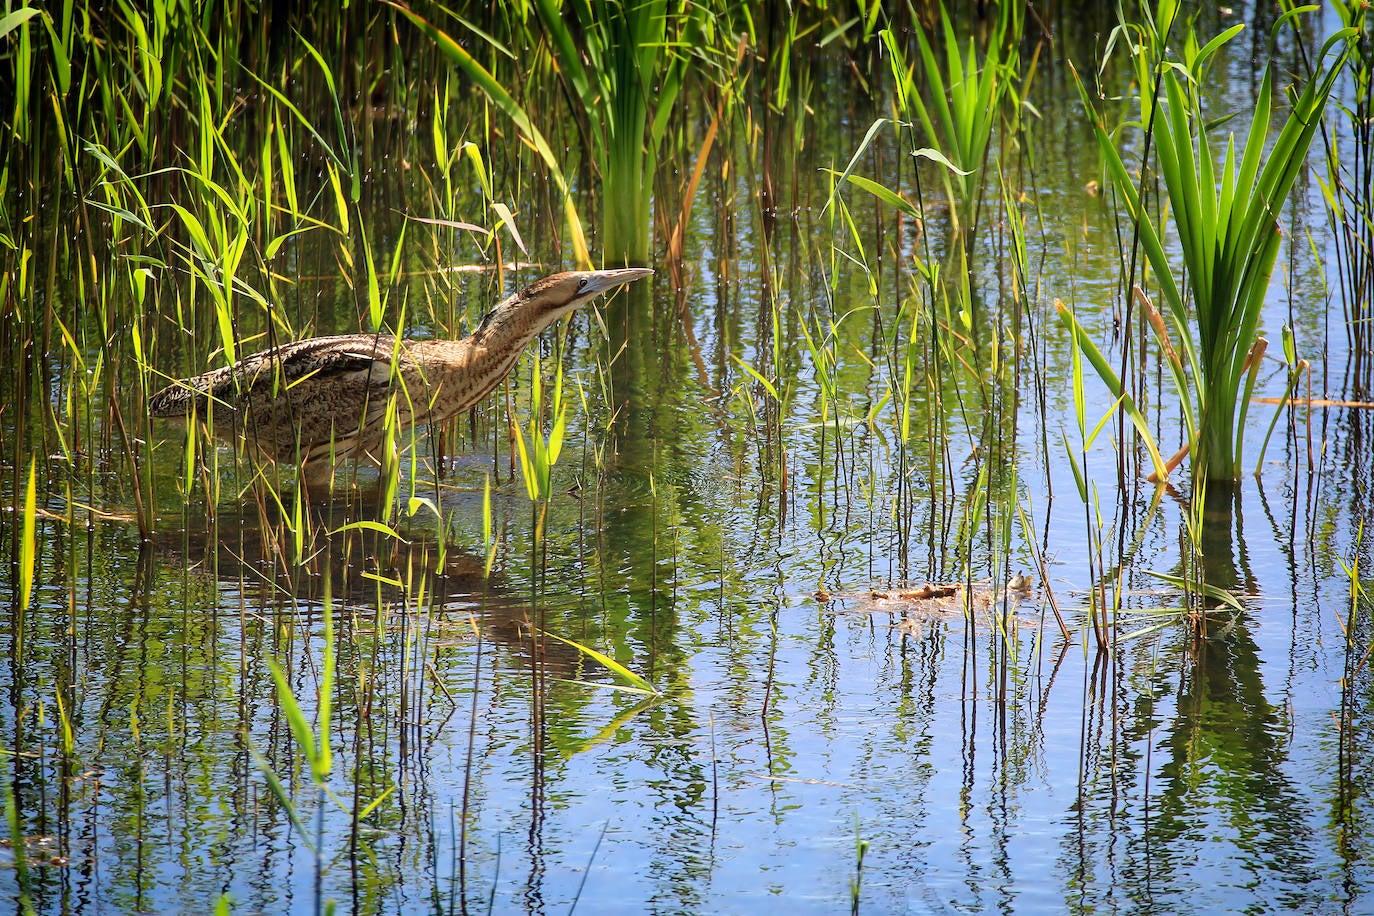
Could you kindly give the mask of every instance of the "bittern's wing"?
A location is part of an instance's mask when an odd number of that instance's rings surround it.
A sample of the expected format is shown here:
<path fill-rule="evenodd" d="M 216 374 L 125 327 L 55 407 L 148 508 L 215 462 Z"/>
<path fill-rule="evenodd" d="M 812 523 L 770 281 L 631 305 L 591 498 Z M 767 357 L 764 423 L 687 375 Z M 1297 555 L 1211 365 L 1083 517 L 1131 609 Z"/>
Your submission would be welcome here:
<path fill-rule="evenodd" d="M 237 370 L 217 380 L 210 392 L 213 396 L 231 404 L 245 393 L 255 401 L 298 388 L 309 389 L 325 386 L 347 389 L 360 395 L 367 386 L 387 384 L 393 345 L 392 338 L 370 335 L 345 335 L 314 338 L 283 345 L 246 358 L 232 368 Z"/>

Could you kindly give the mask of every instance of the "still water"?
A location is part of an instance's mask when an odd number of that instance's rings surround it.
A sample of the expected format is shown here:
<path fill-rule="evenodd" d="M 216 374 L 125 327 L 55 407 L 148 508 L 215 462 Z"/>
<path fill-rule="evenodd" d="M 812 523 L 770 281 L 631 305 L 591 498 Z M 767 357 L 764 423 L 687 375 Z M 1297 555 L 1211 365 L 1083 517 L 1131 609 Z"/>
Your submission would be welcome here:
<path fill-rule="evenodd" d="M 831 182 L 882 109 L 831 55 L 819 57 L 812 91 L 806 142 L 787 154 L 775 212 L 761 211 L 749 131 L 732 131 L 692 210 L 681 277 L 666 269 L 540 342 L 546 374 L 562 355 L 570 428 L 543 519 L 527 497 L 509 444 L 501 395 L 446 440 L 446 473 L 436 482 L 434 449 L 417 447 L 393 512 L 380 511 L 365 468 L 354 500 L 308 508 L 226 447 L 207 455 L 188 487 L 184 431 L 157 422 L 143 451 L 152 490 L 137 488 L 108 416 L 71 420 L 74 390 L 100 401 L 104 375 L 59 353 L 36 352 L 8 319 L 1 389 L 0 434 L 37 445 L 34 584 L 26 611 L 18 592 L 28 455 L 3 447 L 4 649 L 0 730 L 15 806 L 0 893 L 16 905 L 23 884 L 38 912 L 208 912 L 223 898 L 236 913 L 565 912 L 1044 912 L 1369 911 L 1365 717 L 1371 707 L 1369 606 L 1351 587 L 1366 580 L 1371 456 L 1368 412 L 1343 406 L 1284 410 L 1258 475 L 1210 497 L 1199 535 L 1207 581 L 1236 599 L 1189 606 L 1173 584 L 1188 550 L 1187 467 L 1157 494 L 1130 448 L 1122 485 L 1116 424 L 1082 447 L 1068 339 L 1052 303 L 1072 302 L 1102 348 L 1116 352 L 1117 221 L 1108 201 L 1084 188 L 1099 166 L 1061 58 L 1044 63 L 1034 99 L 1044 121 L 1021 137 L 1036 159 L 1014 213 L 992 202 L 970 277 L 970 314 L 913 322 L 914 259 L 942 262 L 951 232 L 937 192 L 920 231 L 856 191 L 850 231 L 826 206 Z M 415 173 L 378 167 L 364 185 L 365 216 L 383 264 L 400 245 L 399 292 L 431 307 L 409 330 L 434 334 L 436 299 L 469 320 L 506 292 L 568 263 L 551 242 L 509 276 L 436 270 L 396 213 L 429 217 Z M 1289 324 L 1314 367 L 1312 395 L 1341 399 L 1347 357 L 1338 307 L 1316 282 L 1308 244 L 1331 254 L 1317 186 L 1300 185 L 1262 324 L 1273 339 Z M 309 236 L 284 248 L 286 307 L 318 333 L 354 332 L 357 292 Z M 330 752 L 327 775 L 315 781 L 273 664 Z M 210 350 L 165 333 L 150 362 L 174 376 Z M 875 146 L 868 175 L 898 185 L 911 176 L 893 141 Z M 1004 248 L 1016 218 L 1030 228 L 1025 289 L 1012 278 Z M 600 651 L 648 680 L 660 695 L 623 690 L 625 680 L 559 637 Z M 1149 411 L 1167 452 L 1181 436 L 1167 387 Z M 1228 58 L 1219 97 L 1254 92 L 1250 62 Z M 529 424 L 529 361 L 511 377 L 516 422 Z M 1089 430 L 1113 405 L 1091 372 L 1085 382 Z M 1246 444 L 1253 467 L 1275 407 L 1256 406 Z M 73 462 L 50 430 L 91 430 Z M 1088 610 L 1093 596 L 1119 606 L 1099 633 Z M 1284 371 L 1262 372 L 1257 397 L 1282 396 Z M 457 243 L 444 258 L 476 263 L 480 253 Z M 64 230 L 51 213 L 35 232 L 50 239 Z M 147 539 L 138 523 L 142 498 L 154 505 Z M 320 687 L 333 679 L 327 725 L 321 718 Z M 1069 454 L 1093 488 L 1081 499 Z M 929 346 L 939 326 L 963 343 Z M 169 272 L 154 295 L 191 280 Z"/>

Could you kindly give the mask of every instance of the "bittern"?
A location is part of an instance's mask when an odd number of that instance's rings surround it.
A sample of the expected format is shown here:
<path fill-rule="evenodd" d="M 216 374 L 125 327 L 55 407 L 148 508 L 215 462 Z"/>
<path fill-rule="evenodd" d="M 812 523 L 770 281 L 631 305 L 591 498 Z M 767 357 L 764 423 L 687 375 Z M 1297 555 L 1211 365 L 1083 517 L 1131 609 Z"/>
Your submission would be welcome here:
<path fill-rule="evenodd" d="M 274 462 L 298 462 L 308 484 L 326 480 L 338 460 L 364 458 L 379 464 L 388 444 L 387 413 L 393 403 L 399 428 L 439 424 L 476 404 L 505 378 L 528 344 L 548 326 L 601 294 L 652 274 L 648 268 L 561 272 L 542 279 L 494 306 L 469 336 L 459 340 L 416 340 L 369 334 L 318 337 L 281 345 L 241 359 L 232 365 L 171 384 L 153 395 L 148 404 L 152 417 L 213 419 L 213 432 L 232 442 L 243 436 Z"/>

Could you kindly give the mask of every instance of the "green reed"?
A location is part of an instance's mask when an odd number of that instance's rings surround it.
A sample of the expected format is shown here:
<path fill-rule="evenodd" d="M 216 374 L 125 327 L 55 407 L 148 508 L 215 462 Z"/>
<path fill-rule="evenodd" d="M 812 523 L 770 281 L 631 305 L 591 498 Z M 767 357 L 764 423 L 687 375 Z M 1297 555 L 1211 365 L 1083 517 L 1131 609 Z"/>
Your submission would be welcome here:
<path fill-rule="evenodd" d="M 670 3 L 666 0 L 631 0 L 603 3 L 580 2 L 562 6 L 551 0 L 535 0 L 534 4 L 547 35 L 560 74 L 587 123 L 592 156 L 604 183 L 602 253 L 607 264 L 646 265 L 650 263 L 651 211 L 659 151 L 688 71 L 686 49 L 709 41 L 709 5 Z"/>
<path fill-rule="evenodd" d="M 1360 0 L 1332 0 L 1326 7 L 1335 12 L 1349 38 L 1347 43 L 1346 71 L 1350 84 L 1347 101 L 1336 106 L 1340 113 L 1334 130 L 1324 130 L 1326 178 L 1321 185 L 1339 256 L 1334 259 L 1338 288 L 1343 298 L 1352 357 L 1351 376 L 1367 390 L 1374 384 L 1374 282 L 1374 202 L 1367 190 L 1374 185 L 1374 8 Z M 1301 48 L 1303 39 L 1300 30 L 1294 30 Z M 1342 121 L 1349 135 L 1340 129 Z"/>
<path fill-rule="evenodd" d="M 1166 187 L 1169 210 L 1185 268 L 1183 278 L 1176 272 L 1159 230 L 1142 206 L 1142 193 L 1081 81 L 1079 90 L 1115 188 L 1124 202 L 1160 291 L 1167 322 L 1150 321 L 1180 403 L 1195 480 L 1232 481 L 1240 475 L 1245 421 L 1265 345 L 1257 330 L 1281 238 L 1277 216 L 1304 164 L 1327 100 L 1345 63 L 1342 55 L 1292 100 L 1292 108 L 1264 162 L 1274 97 L 1272 66 L 1265 71 L 1246 143 L 1238 156 L 1234 138 L 1228 139 L 1220 168 L 1215 161 L 1197 87 L 1204 83 L 1211 58 L 1239 30 L 1237 26 L 1200 47 L 1190 39 L 1182 62 L 1158 60 L 1156 77 L 1164 95 L 1152 91 L 1144 102 L 1146 123 L 1155 126 L 1156 159 Z M 1175 12 L 1171 3 L 1161 3 L 1156 18 L 1166 35 Z M 1093 363 L 1118 398 L 1124 395 L 1109 366 Z M 1318 60 L 1347 35 L 1339 32 L 1327 42 Z M 1077 337 L 1082 339 L 1069 311 L 1060 312 Z M 1157 475 L 1167 474 L 1153 451 Z"/>
<path fill-rule="evenodd" d="M 889 367 L 888 375 L 891 398 L 897 407 L 894 433 L 898 448 L 898 487 L 895 510 L 900 533 L 898 544 L 901 579 L 911 575 L 910 533 L 914 526 L 916 500 L 912 484 L 912 465 L 923 458 L 925 472 L 932 483 L 946 479 L 944 471 L 949 465 L 949 438 L 946 433 L 945 388 L 940 368 L 946 362 L 932 307 L 935 290 L 941 285 L 939 264 L 919 260 L 916 266 L 917 281 L 902 299 L 899 312 L 893 324 L 893 345 L 887 348 L 887 353 L 900 353 L 900 362 Z M 936 550 L 931 549 L 926 575 L 934 575 Z M 932 548 L 936 525 L 933 521 L 928 530 Z M 930 434 L 920 435 L 922 428 Z"/>
<path fill-rule="evenodd" d="M 1072 400 L 1078 435 L 1077 443 L 1071 442 L 1068 433 L 1061 433 L 1062 448 L 1071 470 L 1083 511 L 1091 584 L 1087 593 L 1088 622 L 1099 652 L 1181 622 L 1191 623 L 1199 634 L 1216 608 L 1239 612 L 1241 606 L 1229 592 L 1205 580 L 1203 562 L 1204 536 L 1203 529 L 1207 480 L 1194 481 L 1192 497 L 1182 509 L 1181 574 L 1141 571 L 1182 591 L 1182 606 L 1150 609 L 1127 609 L 1125 576 L 1139 567 L 1135 557 L 1167 491 L 1163 484 L 1171 465 L 1161 457 L 1150 423 L 1100 351 L 1085 332 L 1072 308 L 1057 300 L 1055 306 L 1061 321 L 1071 329 Z M 1150 478 L 1159 482 L 1145 511 L 1129 537 L 1123 504 L 1118 503 L 1115 517 L 1108 518 L 1096 483 L 1087 473 L 1088 453 L 1119 411 L 1130 419 L 1157 472 Z M 1106 383 L 1116 400 L 1090 427 L 1085 379 L 1089 366 Z M 1125 633 L 1120 626 L 1128 617 L 1146 622 Z M 1115 552 L 1109 548 L 1113 536 L 1118 543 Z"/>
<path fill-rule="evenodd" d="M 333 700 L 335 655 L 332 603 L 329 594 L 329 581 L 325 579 L 323 669 L 319 680 L 316 707 L 318 731 L 304 711 L 278 660 L 269 658 L 268 663 L 276 688 L 278 703 L 317 792 L 317 820 L 313 834 L 304 822 L 298 805 L 270 763 L 254 748 L 254 756 L 271 792 L 287 815 L 302 841 L 316 858 L 316 909 L 320 908 L 320 880 L 324 867 L 323 835 L 325 800 L 329 796 L 344 807 L 332 793 L 328 783 L 333 767 L 330 708 Z"/>
<path fill-rule="evenodd" d="M 570 191 L 570 184 L 563 171 L 560 160 L 528 111 L 497 78 L 461 45 L 441 29 L 411 10 L 392 4 L 405 17 L 429 37 L 444 55 L 480 88 L 487 97 L 517 128 L 535 149 L 562 199 L 562 206 L 574 259 L 579 266 L 591 267 L 591 260 L 580 215 Z"/>
<path fill-rule="evenodd" d="M 583 127 L 582 140 L 602 182 L 602 230 L 599 242 L 604 263 L 643 265 L 650 263 L 651 211 L 658 161 L 674 107 L 689 73 L 687 48 L 710 48 L 715 38 L 708 4 L 671 4 L 666 0 L 626 3 L 556 5 L 550 0 L 537 0 L 533 5 L 557 73 Z M 510 81 L 503 82 L 446 32 L 413 12 L 397 7 L 405 17 L 418 26 L 521 132 L 538 153 L 562 199 L 574 256 L 580 265 L 591 261 L 561 158 L 546 139 L 550 123 L 541 128 L 531 114 L 532 103 L 518 101 Z M 508 53 L 490 33 L 463 25 L 499 52 Z"/>
<path fill-rule="evenodd" d="M 811 319 L 804 316 L 799 323 L 802 332 L 805 351 L 809 357 L 811 371 L 817 390 L 819 416 L 817 423 L 819 438 L 816 460 L 816 489 L 817 527 L 822 530 L 826 529 L 825 492 L 827 449 L 827 437 L 833 421 L 835 448 L 839 447 L 842 419 L 837 399 L 838 391 L 837 373 L 839 369 L 837 331 L 839 322 L 828 316 L 824 320 L 817 314 L 815 329 L 811 327 Z"/>
<path fill-rule="evenodd" d="M 527 444 L 525 431 L 516 425 L 516 441 L 526 492 L 530 500 L 541 505 L 541 521 L 547 510 L 547 501 L 552 494 L 552 469 L 560 456 L 568 425 L 567 408 L 563 394 L 563 372 L 561 359 L 555 367 L 553 388 L 549 404 L 549 431 L 546 436 L 541 430 L 544 422 L 542 389 L 544 382 L 540 369 L 541 362 L 536 352 L 531 362 L 529 439 Z"/>
<path fill-rule="evenodd" d="M 747 409 L 752 427 L 761 433 L 756 439 L 760 469 L 778 483 L 781 496 L 777 511 L 785 513 L 785 498 L 790 488 L 789 452 L 783 424 L 791 411 L 796 396 L 797 374 L 789 368 L 791 339 L 788 333 L 793 321 L 785 308 L 782 296 L 774 292 L 765 298 L 766 320 L 760 320 L 752 363 L 736 353 L 730 353 L 731 360 L 745 374 L 732 385 L 732 399 L 742 402 Z"/>
<path fill-rule="evenodd" d="M 944 57 L 937 56 L 936 43 L 921 29 L 915 30 L 924 78 L 929 86 L 928 92 L 914 91 L 914 71 L 890 29 L 880 33 L 891 56 L 891 64 L 899 91 L 898 96 L 899 117 L 919 123 L 925 135 L 952 167 L 941 173 L 958 232 L 967 255 L 977 231 L 985 175 L 993 132 L 1009 103 L 1017 102 L 1016 86 L 1020 64 L 1019 45 L 1024 27 L 1022 4 L 1011 2 L 997 3 L 996 19 L 981 53 L 971 36 L 962 50 L 947 8 L 940 2 L 940 40 Z"/>
<path fill-rule="evenodd" d="M 1069 308 L 1056 299 L 1055 307 L 1075 331 L 1070 352 L 1072 400 L 1078 435 L 1077 444 L 1071 443 L 1067 432 L 1061 433 L 1063 452 L 1068 461 L 1084 513 L 1084 535 L 1087 542 L 1091 585 L 1088 591 L 1088 622 L 1100 652 L 1111 646 L 1108 621 L 1119 608 L 1120 591 L 1114 588 L 1108 596 L 1106 566 L 1104 557 L 1105 529 L 1096 483 L 1088 478 L 1086 471 L 1088 451 L 1118 408 L 1126 411 L 1156 458 L 1157 467 L 1162 465 L 1154 446 L 1149 424 L 1122 388 L 1120 382 L 1107 382 L 1117 400 L 1113 408 L 1089 428 L 1083 359 L 1088 359 L 1094 369 L 1105 378 L 1115 379 L 1114 372 L 1079 324 Z"/>
<path fill-rule="evenodd" d="M 860 909 L 864 860 L 870 848 L 870 842 L 862 838 L 859 821 L 856 815 L 854 842 L 855 863 L 853 873 L 849 880 L 851 911 L 852 916 L 858 916 Z"/>
<path fill-rule="evenodd" d="M 661 696 L 661 692 L 652 686 L 648 680 L 609 656 L 586 645 L 544 630 L 543 636 L 552 638 L 575 649 L 582 655 L 594 661 L 606 669 L 621 683 L 613 686 L 617 690 L 654 697 Z M 578 680 L 572 682 L 591 686 L 601 686 Z"/>
<path fill-rule="evenodd" d="M 983 329 L 977 291 L 967 268 L 969 251 L 976 235 L 995 129 L 1002 124 L 1004 150 L 997 158 L 997 173 L 1005 179 L 1001 160 L 1018 142 L 1021 21 L 1019 9 L 1003 4 L 982 50 L 972 38 L 963 51 L 947 10 L 940 11 L 940 43 L 917 31 L 919 63 L 908 63 L 908 55 L 891 28 L 880 33 L 895 90 L 894 117 L 876 119 L 854 152 L 835 187 L 856 186 L 893 210 L 900 220 L 926 227 L 919 160 L 934 162 L 950 202 L 955 239 L 953 269 L 946 273 L 931 249 L 929 232 L 922 232 L 922 252 L 912 258 L 912 294 L 903 300 L 903 311 L 888 337 L 890 393 L 897 408 L 900 480 L 905 477 L 912 432 L 913 385 L 920 379 L 932 407 L 925 415 L 930 423 L 945 423 L 947 409 L 961 413 L 971 432 L 970 447 L 1002 454 L 1014 439 L 1015 394 L 1008 381 L 1019 377 L 1021 362 L 1009 356 L 1008 342 L 1020 339 L 1025 269 L 1013 279 L 1012 310 L 1007 320 Z M 913 163 L 914 191 L 910 195 L 889 184 L 856 173 L 860 162 L 878 143 L 889 125 L 896 128 L 899 145 Z M 951 465 L 947 434 L 921 435 L 930 480 L 949 480 Z M 899 482 L 899 517 L 909 520 L 911 505 Z M 1012 416 L 1010 441 L 993 416 Z M 1024 261 L 1024 235 L 1013 235 L 1012 244 Z M 1013 403 L 999 405 L 1003 390 L 1009 391 Z M 826 210 L 836 207 L 839 197 L 832 193 Z M 973 544 L 971 529 L 961 539 L 966 546 Z M 931 512 L 933 546 L 937 513 Z M 979 512 L 979 521 L 991 523 L 992 517 Z M 952 502 L 939 514 L 950 517 Z M 929 145 L 916 142 L 918 131 Z M 909 327 L 904 345 L 901 330 Z"/>
<path fill-rule="evenodd" d="M 30 21 L 37 17 L 47 15 L 42 9 L 34 7 L 24 7 L 12 11 L 0 19 L 0 41 L 17 30 L 17 38 L 14 49 L 14 92 L 10 123 L 18 140 L 27 142 L 31 128 L 30 115 L 30 101 L 34 91 L 34 52 Z M 66 65 L 66 55 L 59 52 L 54 54 L 55 67 Z M 44 19 L 45 24 L 51 21 Z"/>
<path fill-rule="evenodd" d="M 18 559 L 19 591 L 19 606 L 21 614 L 28 611 L 32 597 L 37 550 L 36 533 L 37 508 L 36 503 L 36 457 L 30 459 L 21 518 Z M 18 644 L 15 651 L 17 658 L 23 658 L 21 630 L 16 636 Z"/>

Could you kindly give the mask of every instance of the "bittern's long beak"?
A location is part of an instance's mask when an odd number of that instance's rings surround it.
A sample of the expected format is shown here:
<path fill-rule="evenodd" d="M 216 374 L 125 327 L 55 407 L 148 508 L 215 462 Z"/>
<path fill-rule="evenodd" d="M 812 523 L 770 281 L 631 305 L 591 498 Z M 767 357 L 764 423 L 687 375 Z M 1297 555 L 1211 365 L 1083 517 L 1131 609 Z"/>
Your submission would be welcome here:
<path fill-rule="evenodd" d="M 654 270 L 646 268 L 620 268 L 590 272 L 578 290 L 577 295 L 579 299 L 596 295 L 614 288 L 652 275 Z"/>

